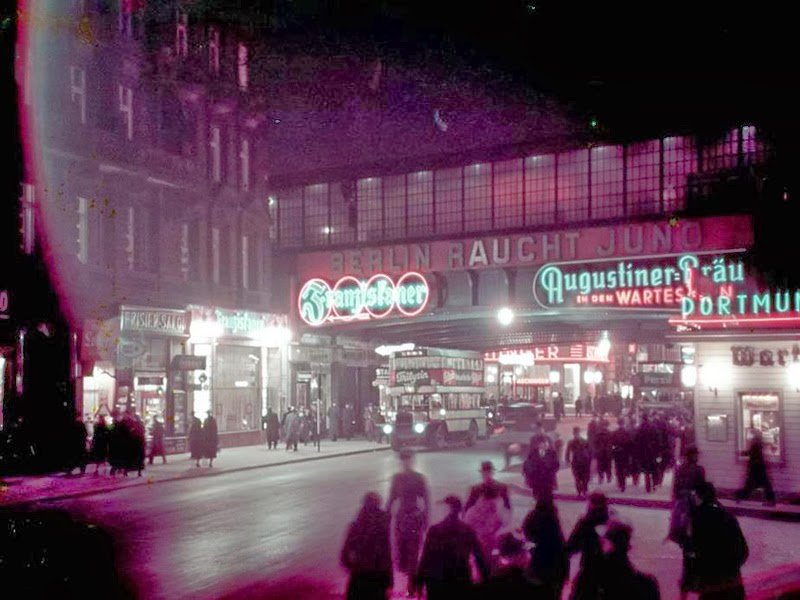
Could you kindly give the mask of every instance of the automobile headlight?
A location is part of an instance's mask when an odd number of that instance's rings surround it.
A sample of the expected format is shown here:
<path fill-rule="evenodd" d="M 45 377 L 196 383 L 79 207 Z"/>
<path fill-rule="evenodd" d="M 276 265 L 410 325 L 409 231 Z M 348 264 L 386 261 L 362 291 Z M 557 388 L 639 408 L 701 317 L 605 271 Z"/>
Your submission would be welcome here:
<path fill-rule="evenodd" d="M 487 413 L 487 417 L 490 419 L 494 417 L 494 415 L 491 411 Z"/>
<path fill-rule="evenodd" d="M 439 411 L 440 416 L 445 416 L 446 414 L 446 409 L 442 408 Z"/>
<path fill-rule="evenodd" d="M 424 423 L 416 423 L 414 426 L 414 431 L 418 434 L 420 434 L 424 432 L 425 428 L 426 427 Z"/>
<path fill-rule="evenodd" d="M 393 430 L 392 425 L 388 424 L 385 424 L 382 429 L 385 435 L 391 435 L 391 434 Z"/>

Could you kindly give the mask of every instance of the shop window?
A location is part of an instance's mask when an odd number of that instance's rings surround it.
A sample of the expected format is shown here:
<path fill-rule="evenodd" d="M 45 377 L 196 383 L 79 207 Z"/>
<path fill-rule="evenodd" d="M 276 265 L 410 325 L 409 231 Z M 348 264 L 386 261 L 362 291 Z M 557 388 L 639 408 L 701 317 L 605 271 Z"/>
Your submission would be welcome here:
<path fill-rule="evenodd" d="M 555 217 L 555 155 L 550 155 L 529 157 L 525 159 L 525 225 L 541 225 L 554 223 Z"/>
<path fill-rule="evenodd" d="M 358 219 L 358 241 L 377 241 L 383 238 L 382 228 L 381 185 L 381 178 L 371 177 L 358 180 L 356 189 L 357 193 Z"/>
<path fill-rule="evenodd" d="M 305 187 L 304 198 L 305 211 L 304 215 L 305 229 L 305 244 L 315 246 L 328 244 L 331 232 L 331 228 L 328 222 L 328 216 L 329 212 L 328 203 L 328 184 L 313 184 Z"/>
<path fill-rule="evenodd" d="M 437 170 L 435 174 L 436 233 L 451 233 L 460 232 L 462 228 L 463 198 L 462 179 L 462 169 L 458 168 Z"/>
<path fill-rule="evenodd" d="M 624 216 L 623 183 L 624 179 L 623 146 L 602 146 L 591 149 L 591 218 L 599 220 L 617 218 Z"/>
<path fill-rule="evenodd" d="M 406 175 L 383 177 L 384 192 L 385 228 L 385 236 L 389 239 L 397 239 L 406 236 Z"/>
<path fill-rule="evenodd" d="M 408 221 L 407 225 L 408 235 L 412 237 L 428 235 L 433 232 L 433 175 L 431 171 L 422 171 L 408 175 Z"/>
<path fill-rule="evenodd" d="M 658 213 L 660 209 L 660 143 L 658 139 L 645 142 L 633 144 L 629 146 L 626 166 L 628 215 L 642 215 Z"/>
<path fill-rule="evenodd" d="M 216 357 L 212 379 L 212 395 L 215 408 L 215 415 L 221 432 L 246 431 L 260 428 L 260 414 L 261 410 L 260 395 L 260 369 L 258 357 L 259 349 L 245 346 L 219 345 L 216 350 Z"/>
<path fill-rule="evenodd" d="M 522 175 L 523 169 L 523 160 L 510 160 L 494 163 L 493 182 L 493 191 L 495 207 L 495 217 L 494 226 L 499 229 L 517 227 L 522 223 L 523 204 Z"/>
<path fill-rule="evenodd" d="M 558 158 L 557 187 L 557 201 L 558 221 L 563 222 L 579 222 L 588 220 L 588 177 L 589 159 L 588 150 L 578 150 L 561 154 Z"/>
<path fill-rule="evenodd" d="M 464 215 L 466 231 L 481 231 L 490 229 L 492 225 L 492 183 L 491 164 L 484 163 L 471 165 L 464 168 Z"/>
<path fill-rule="evenodd" d="M 770 462 L 778 463 L 783 461 L 783 436 L 781 399 L 779 394 L 771 392 L 740 392 L 738 400 L 739 417 L 738 421 L 739 429 L 737 439 L 737 448 L 740 458 L 747 449 L 756 432 L 760 432 L 763 440 L 765 458 Z"/>

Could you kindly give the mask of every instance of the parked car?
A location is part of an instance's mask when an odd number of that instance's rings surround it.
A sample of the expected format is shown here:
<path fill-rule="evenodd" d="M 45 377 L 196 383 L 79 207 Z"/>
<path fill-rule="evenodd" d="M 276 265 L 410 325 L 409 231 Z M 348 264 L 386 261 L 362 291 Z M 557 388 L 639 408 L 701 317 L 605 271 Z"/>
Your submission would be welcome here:
<path fill-rule="evenodd" d="M 509 467 L 512 457 L 517 456 L 524 458 L 528 452 L 529 443 L 537 425 L 541 425 L 545 433 L 554 433 L 556 423 L 554 418 L 545 416 L 545 408 L 541 405 L 526 403 L 515 403 L 513 404 L 499 406 L 497 412 L 498 423 L 493 432 L 492 439 L 495 445 L 503 454 L 505 458 L 505 466 Z"/>

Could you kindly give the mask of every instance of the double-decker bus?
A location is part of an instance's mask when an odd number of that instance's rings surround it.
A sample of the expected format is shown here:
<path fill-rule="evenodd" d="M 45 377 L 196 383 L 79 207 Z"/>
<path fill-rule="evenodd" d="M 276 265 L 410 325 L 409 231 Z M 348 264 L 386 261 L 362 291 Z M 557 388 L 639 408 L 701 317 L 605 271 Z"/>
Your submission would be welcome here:
<path fill-rule="evenodd" d="M 389 436 L 395 449 L 405 446 L 425 446 L 435 449 L 443 448 L 450 441 L 464 441 L 469 446 L 474 445 L 477 439 L 487 435 L 487 422 L 484 404 L 484 364 L 482 354 L 476 352 L 425 347 L 398 352 L 390 356 L 388 393 L 391 400 L 390 418 L 384 430 Z"/>

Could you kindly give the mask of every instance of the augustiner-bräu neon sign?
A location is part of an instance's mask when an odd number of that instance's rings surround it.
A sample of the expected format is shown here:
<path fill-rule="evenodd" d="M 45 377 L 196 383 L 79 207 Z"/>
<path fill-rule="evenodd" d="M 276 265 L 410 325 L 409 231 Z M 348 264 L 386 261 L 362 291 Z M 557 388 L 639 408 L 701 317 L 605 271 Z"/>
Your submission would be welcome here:
<path fill-rule="evenodd" d="M 422 275 L 416 272 L 407 272 L 395 281 L 386 274 L 377 274 L 366 280 L 360 280 L 351 276 L 342 277 L 332 285 L 324 280 L 317 278 L 309 280 L 302 286 L 298 298 L 298 309 L 301 319 L 310 326 L 318 326 L 327 323 L 386 318 L 395 312 L 401 316 L 412 317 L 421 313 L 427 305 L 429 299 L 430 291 L 427 281 Z"/>

